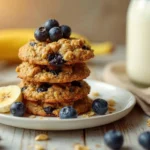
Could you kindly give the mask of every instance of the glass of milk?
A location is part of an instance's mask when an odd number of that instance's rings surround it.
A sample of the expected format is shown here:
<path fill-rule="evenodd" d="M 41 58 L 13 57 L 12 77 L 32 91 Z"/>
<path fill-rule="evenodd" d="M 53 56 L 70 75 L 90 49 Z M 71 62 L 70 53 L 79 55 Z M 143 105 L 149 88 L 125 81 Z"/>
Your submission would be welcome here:
<path fill-rule="evenodd" d="M 126 38 L 127 46 L 127 72 L 129 77 L 133 82 L 138 83 L 144 85 L 150 85 L 150 0 L 131 0 L 128 10 L 127 17 L 127 40 Z"/>

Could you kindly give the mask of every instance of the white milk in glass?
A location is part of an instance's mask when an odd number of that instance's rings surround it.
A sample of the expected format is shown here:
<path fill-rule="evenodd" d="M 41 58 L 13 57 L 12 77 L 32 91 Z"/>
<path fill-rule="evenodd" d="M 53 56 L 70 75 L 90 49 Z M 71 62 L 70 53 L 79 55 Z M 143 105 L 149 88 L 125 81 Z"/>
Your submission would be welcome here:
<path fill-rule="evenodd" d="M 146 85 L 150 85 L 150 0 L 132 0 L 130 3 L 128 10 L 127 19 L 127 33 L 126 37 L 127 47 L 127 72 L 130 79 L 135 82 L 138 83 Z"/>

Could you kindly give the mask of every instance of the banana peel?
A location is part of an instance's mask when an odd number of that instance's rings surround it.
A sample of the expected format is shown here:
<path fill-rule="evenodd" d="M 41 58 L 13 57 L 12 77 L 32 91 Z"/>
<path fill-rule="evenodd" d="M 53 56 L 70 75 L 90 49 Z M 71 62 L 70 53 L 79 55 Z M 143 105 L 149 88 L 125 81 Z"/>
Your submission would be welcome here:
<path fill-rule="evenodd" d="M 16 62 L 20 61 L 18 57 L 18 52 L 19 48 L 28 42 L 29 40 L 34 39 L 34 30 L 36 29 L 8 29 L 6 30 L 0 30 L 0 60 L 6 60 L 12 62 Z M 92 49 L 94 49 L 95 56 L 96 55 L 102 55 L 110 53 L 113 51 L 114 47 L 113 43 L 109 42 L 101 43 L 92 43 L 85 37 L 81 35 L 76 33 L 72 33 L 71 37 L 80 38 L 86 39 L 85 40 L 88 45 L 91 45 Z"/>

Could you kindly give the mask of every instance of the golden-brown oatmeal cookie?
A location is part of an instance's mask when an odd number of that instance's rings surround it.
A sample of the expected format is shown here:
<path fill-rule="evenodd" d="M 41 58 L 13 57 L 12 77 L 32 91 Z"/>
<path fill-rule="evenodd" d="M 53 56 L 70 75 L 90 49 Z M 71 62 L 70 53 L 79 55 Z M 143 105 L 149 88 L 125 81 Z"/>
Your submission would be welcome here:
<path fill-rule="evenodd" d="M 53 68 L 49 66 L 42 66 L 30 64 L 27 62 L 23 62 L 23 63 L 19 65 L 16 69 L 17 74 L 18 72 L 18 77 L 23 79 L 27 81 L 38 82 L 58 83 L 64 83 L 69 82 L 76 81 L 84 79 L 89 76 L 90 72 L 90 71 L 86 65 L 87 64 L 81 63 L 83 64 L 66 65 L 60 68 Z"/>
<path fill-rule="evenodd" d="M 66 64 L 68 65 L 69 64 L 82 63 L 80 62 L 86 61 L 95 56 L 94 55 L 94 54 L 90 47 L 86 45 L 86 44 L 85 40 L 81 39 L 75 39 L 72 38 L 68 39 L 61 39 L 56 42 L 49 43 L 43 42 L 31 41 L 19 49 L 19 58 L 24 61 L 27 61 L 32 64 L 46 65 L 50 65 L 59 66 Z"/>
<path fill-rule="evenodd" d="M 77 111 L 78 115 L 81 114 L 88 112 L 91 108 L 92 100 L 87 97 L 84 98 L 74 102 L 68 103 L 62 103 L 64 104 L 58 103 L 57 104 L 45 103 L 33 102 L 28 100 L 24 100 L 25 105 L 28 113 L 41 116 L 59 116 L 59 113 L 60 109 L 66 106 L 71 106 Z M 46 108 L 50 106 L 52 109 L 53 107 L 53 110 L 51 114 L 47 114 L 44 110 L 44 108 Z"/>
<path fill-rule="evenodd" d="M 45 102 L 56 103 L 61 102 L 59 103 L 75 101 L 84 97 L 88 95 L 90 91 L 90 88 L 88 84 L 84 81 L 74 81 L 70 83 L 57 84 L 39 83 L 33 83 L 25 81 L 23 81 L 20 83 L 20 87 L 22 88 L 23 97 L 26 99 L 33 101 L 41 101 Z"/>

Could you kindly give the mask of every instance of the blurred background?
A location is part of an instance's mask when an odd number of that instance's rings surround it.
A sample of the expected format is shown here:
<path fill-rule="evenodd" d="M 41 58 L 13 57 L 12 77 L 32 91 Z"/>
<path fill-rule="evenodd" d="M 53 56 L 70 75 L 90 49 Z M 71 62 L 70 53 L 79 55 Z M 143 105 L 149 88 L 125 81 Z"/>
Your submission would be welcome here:
<path fill-rule="evenodd" d="M 99 42 L 107 41 L 111 41 L 117 44 L 124 44 L 125 42 L 126 15 L 127 9 L 130 0 L 77 0 L 73 1 L 69 0 L 15 0 L 0 0 L 0 19 L 1 17 L 0 25 L 0 29 L 11 28 L 24 28 L 38 27 L 41 23 L 45 22 L 49 18 L 55 18 L 62 24 L 67 24 L 71 26 L 73 31 L 81 34 L 85 36 L 92 41 Z"/>

